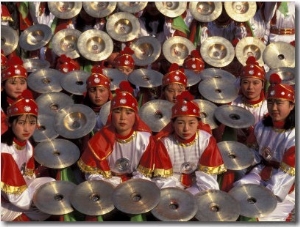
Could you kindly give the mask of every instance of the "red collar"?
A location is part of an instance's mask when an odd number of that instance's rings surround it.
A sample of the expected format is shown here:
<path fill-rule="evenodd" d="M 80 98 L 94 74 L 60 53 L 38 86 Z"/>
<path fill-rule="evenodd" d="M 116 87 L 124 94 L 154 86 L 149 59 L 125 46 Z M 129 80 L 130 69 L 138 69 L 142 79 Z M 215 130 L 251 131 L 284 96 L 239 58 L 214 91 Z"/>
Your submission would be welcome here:
<path fill-rule="evenodd" d="M 190 139 L 186 140 L 185 140 L 181 138 L 175 133 L 175 137 L 178 142 L 178 143 L 185 144 L 189 144 L 195 140 L 197 133 L 194 134 Z"/>
<path fill-rule="evenodd" d="M 283 129 L 284 127 L 285 122 L 283 121 L 273 121 L 273 124 L 274 128 L 279 129 Z"/>

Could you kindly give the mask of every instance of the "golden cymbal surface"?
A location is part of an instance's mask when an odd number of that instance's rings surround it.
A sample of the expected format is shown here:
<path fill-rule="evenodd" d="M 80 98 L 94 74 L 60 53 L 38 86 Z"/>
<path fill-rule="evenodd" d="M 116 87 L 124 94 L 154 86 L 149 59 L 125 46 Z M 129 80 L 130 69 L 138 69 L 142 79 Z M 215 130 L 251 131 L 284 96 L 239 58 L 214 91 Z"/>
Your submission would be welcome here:
<path fill-rule="evenodd" d="M 200 76 L 202 80 L 213 78 L 217 78 L 226 80 L 230 82 L 231 83 L 235 83 L 237 79 L 234 75 L 227 71 L 222 69 L 212 68 L 206 68 L 200 72 Z"/>
<path fill-rule="evenodd" d="M 221 15 L 222 11 L 222 2 L 190 2 L 189 4 L 189 8 L 190 12 L 195 19 L 201 22 L 208 22 L 213 21 L 219 17 Z"/>
<path fill-rule="evenodd" d="M 80 13 L 82 6 L 82 2 L 46 2 L 48 3 L 48 7 L 51 13 L 56 17 L 62 19 L 70 19 L 74 17 Z"/>
<path fill-rule="evenodd" d="M 116 90 L 118 88 L 121 81 L 126 81 L 128 80 L 128 76 L 119 70 L 114 68 L 105 68 L 101 71 L 103 71 L 103 74 L 110 78 L 111 82 L 110 89 L 112 91 Z"/>
<path fill-rule="evenodd" d="M 234 20 L 238 22 L 245 22 L 252 18 L 255 15 L 257 7 L 256 2 L 250 2 L 252 1 L 244 2 L 231 2 L 227 1 L 229 2 L 224 2 L 224 6 L 225 10 L 229 16 L 230 17 Z"/>
<path fill-rule="evenodd" d="M 112 101 L 109 101 L 104 104 L 102 106 L 100 110 L 99 115 L 101 121 L 103 125 L 106 125 L 108 116 L 110 112 L 111 102 Z"/>
<path fill-rule="evenodd" d="M 82 2 L 83 7 L 87 14 L 88 14 L 93 17 L 98 18 L 102 18 L 108 16 L 116 9 L 117 3 L 118 2 Z"/>
<path fill-rule="evenodd" d="M 19 41 L 19 36 L 16 30 L 15 30 L 9 26 L 3 25 L 1 25 L 1 48 L 3 51 L 5 56 L 9 55 L 10 54 L 17 48 Z"/>
<path fill-rule="evenodd" d="M 174 18 L 183 14 L 187 7 L 187 2 L 172 2 L 169 1 L 165 2 L 155 2 L 156 8 L 164 15 L 171 18 Z"/>
<path fill-rule="evenodd" d="M 33 72 L 40 69 L 45 69 L 50 67 L 50 63 L 48 61 L 39 59 L 23 59 L 23 65 L 27 71 L 28 72 Z"/>
<path fill-rule="evenodd" d="M 125 2 L 118 2 L 117 5 L 120 11 L 131 13 L 137 13 L 144 9 L 147 6 L 148 2 L 127 2 L 123 1 Z"/>
<path fill-rule="evenodd" d="M 33 137 L 33 138 L 35 142 L 42 142 L 54 139 L 58 137 L 60 135 L 55 131 L 54 126 L 54 116 L 53 116 L 46 114 L 41 114 L 39 113 L 37 121 L 37 127 L 34 132 Z"/>
<path fill-rule="evenodd" d="M 187 87 L 193 86 L 194 85 L 200 82 L 201 78 L 199 73 L 197 73 L 192 70 L 186 69 L 184 69 L 184 74 L 186 75 L 187 79 Z"/>
<path fill-rule="evenodd" d="M 131 73 L 128 76 L 128 81 L 132 82 L 131 83 L 140 87 L 151 88 L 160 86 L 162 83 L 163 74 L 157 71 L 149 69 L 139 68 L 141 69 L 136 69 Z"/>
<path fill-rule="evenodd" d="M 211 129 L 214 129 L 218 127 L 218 125 L 214 116 L 214 113 L 217 107 L 218 106 L 208 100 L 198 99 L 192 100 L 197 103 L 200 109 L 200 117 L 202 122 L 209 125 Z"/>
<path fill-rule="evenodd" d="M 86 86 L 86 81 L 90 75 L 91 74 L 82 70 L 76 70 L 74 71 L 69 72 L 62 78 L 61 79 L 61 85 L 63 89 L 72 94 L 78 95 L 82 95 L 87 91 Z"/>
<path fill-rule="evenodd" d="M 274 68 L 269 70 L 266 74 L 266 79 L 269 81 L 271 75 L 275 73 L 276 74 L 278 74 L 282 81 L 280 82 L 282 83 L 290 85 L 295 85 L 295 73 L 296 75 L 295 67 L 277 67 L 279 68 Z"/>

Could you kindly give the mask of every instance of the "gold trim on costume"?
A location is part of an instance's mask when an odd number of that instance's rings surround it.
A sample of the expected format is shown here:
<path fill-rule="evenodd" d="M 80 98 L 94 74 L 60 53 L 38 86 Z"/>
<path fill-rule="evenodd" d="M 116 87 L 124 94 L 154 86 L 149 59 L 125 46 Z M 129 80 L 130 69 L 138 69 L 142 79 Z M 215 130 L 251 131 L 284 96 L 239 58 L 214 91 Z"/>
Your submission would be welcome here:
<path fill-rule="evenodd" d="M 196 135 L 193 141 L 192 141 L 188 143 L 184 143 L 178 142 L 180 141 L 176 139 L 176 143 L 180 146 L 185 147 L 191 146 L 195 143 L 198 136 L 198 132 L 197 130 Z"/>
<path fill-rule="evenodd" d="M 280 164 L 280 169 L 284 172 L 291 176 L 295 176 L 295 168 L 290 166 L 287 164 L 283 162 Z"/>
<path fill-rule="evenodd" d="M 34 171 L 35 170 L 26 168 L 25 170 L 25 174 L 23 175 L 29 176 L 33 176 L 34 175 Z"/>
<path fill-rule="evenodd" d="M 173 175 L 173 170 L 172 168 L 167 170 L 163 169 L 155 169 L 153 175 L 155 177 L 169 177 Z"/>
<path fill-rule="evenodd" d="M 199 165 L 199 170 L 211 175 L 221 174 L 222 173 L 227 171 L 227 169 L 226 169 L 224 164 L 222 164 L 222 165 L 214 167 Z"/>
<path fill-rule="evenodd" d="M 27 185 L 17 186 L 12 186 L 8 185 L 3 182 L 1 182 L 1 190 L 8 194 L 14 194 L 19 195 L 23 193 L 27 188 Z"/>
<path fill-rule="evenodd" d="M 104 171 L 99 169 L 95 167 L 93 167 L 86 165 L 81 159 L 77 161 L 77 164 L 81 171 L 86 172 L 84 173 L 95 174 L 99 174 L 103 175 L 104 178 L 111 178 L 112 176 L 112 175 L 111 171 Z"/>
<path fill-rule="evenodd" d="M 149 168 L 144 167 L 140 165 L 137 167 L 137 170 L 147 177 L 150 177 L 151 178 L 153 174 L 153 170 Z"/>
<path fill-rule="evenodd" d="M 119 143 L 127 143 L 133 140 L 133 139 L 136 135 L 137 134 L 135 130 L 130 137 L 126 139 L 120 139 L 116 138 L 116 141 Z"/>
<path fill-rule="evenodd" d="M 13 146 L 17 149 L 15 150 L 23 150 L 26 146 L 26 144 L 22 146 L 17 144 L 18 143 L 13 142 Z"/>

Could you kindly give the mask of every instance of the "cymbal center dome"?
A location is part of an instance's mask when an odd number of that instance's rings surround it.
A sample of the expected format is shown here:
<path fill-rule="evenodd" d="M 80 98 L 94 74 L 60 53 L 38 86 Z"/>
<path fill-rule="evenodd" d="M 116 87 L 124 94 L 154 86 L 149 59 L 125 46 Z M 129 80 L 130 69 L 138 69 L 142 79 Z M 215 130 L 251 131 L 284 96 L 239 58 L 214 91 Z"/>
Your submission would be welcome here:
<path fill-rule="evenodd" d="M 217 204 L 213 203 L 212 203 L 210 207 L 210 211 L 215 212 L 219 212 L 220 210 L 219 206 Z"/>
<path fill-rule="evenodd" d="M 138 193 L 134 193 L 131 195 L 132 201 L 137 202 L 139 202 L 142 198 L 142 196 Z"/>
<path fill-rule="evenodd" d="M 235 114 L 230 114 L 229 117 L 233 120 L 240 120 L 241 118 L 239 115 Z"/>
<path fill-rule="evenodd" d="M 179 208 L 179 204 L 175 201 L 171 201 L 169 205 L 169 208 L 172 210 L 177 210 Z"/>
<path fill-rule="evenodd" d="M 197 11 L 199 14 L 206 15 L 210 15 L 215 9 L 215 4 L 212 2 L 199 2 L 196 7 L 197 7 Z"/>
<path fill-rule="evenodd" d="M 249 4 L 246 2 L 234 2 L 232 6 L 235 13 L 238 14 L 243 14 L 249 10 Z"/>
<path fill-rule="evenodd" d="M 251 197 L 249 198 L 247 198 L 247 202 L 250 204 L 255 204 L 257 202 L 255 198 Z"/>

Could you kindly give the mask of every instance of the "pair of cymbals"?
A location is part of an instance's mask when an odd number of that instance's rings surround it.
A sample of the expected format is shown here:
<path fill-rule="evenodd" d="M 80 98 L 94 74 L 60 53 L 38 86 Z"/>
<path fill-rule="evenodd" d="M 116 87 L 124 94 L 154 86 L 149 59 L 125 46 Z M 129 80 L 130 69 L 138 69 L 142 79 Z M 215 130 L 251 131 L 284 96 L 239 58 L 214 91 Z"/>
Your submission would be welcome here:
<path fill-rule="evenodd" d="M 152 88 L 160 86 L 162 83 L 163 74 L 157 71 L 149 69 L 139 68 L 141 69 L 136 69 L 131 73 L 130 73 L 128 77 L 128 81 L 137 86 L 147 88 Z"/>
<path fill-rule="evenodd" d="M 133 13 L 137 13 L 141 11 L 147 6 L 148 2 L 127 2 L 123 1 L 125 2 L 118 2 L 117 5 L 119 10 L 124 12 Z"/>
<path fill-rule="evenodd" d="M 48 3 L 48 7 L 51 13 L 56 17 L 62 19 L 70 19 L 78 15 L 80 12 L 82 8 L 82 2 L 46 2 Z"/>
<path fill-rule="evenodd" d="M 42 142 L 54 139 L 58 137 L 60 135 L 55 131 L 54 126 L 55 121 L 54 120 L 54 116 L 53 116 L 46 114 L 40 114 L 40 111 L 38 116 L 37 123 L 37 127 L 34 132 L 33 137 L 34 141 L 40 143 L 38 142 Z"/>
<path fill-rule="evenodd" d="M 1 50 L 3 50 L 5 56 L 9 55 L 10 54 L 17 48 L 19 41 L 19 36 L 16 30 L 7 25 L 1 25 Z"/>
<path fill-rule="evenodd" d="M 23 64 L 24 68 L 28 71 L 26 72 L 34 72 L 40 69 L 45 69 L 50 67 L 50 63 L 48 61 L 39 59 L 23 59 Z"/>
<path fill-rule="evenodd" d="M 82 5 L 86 13 L 91 16 L 95 18 L 103 18 L 110 15 L 116 8 L 117 4 L 116 2 L 82 2 Z"/>
<path fill-rule="evenodd" d="M 103 74 L 110 78 L 111 83 L 110 88 L 111 91 L 113 91 L 120 87 L 119 86 L 119 85 L 121 81 L 126 81 L 128 80 L 128 76 L 119 70 L 114 68 L 105 68 L 101 71 L 103 71 Z"/>
<path fill-rule="evenodd" d="M 221 15 L 222 11 L 222 2 L 190 2 L 189 4 L 189 8 L 190 12 L 194 18 L 198 21 L 203 22 L 209 22 L 213 21 L 219 17 Z"/>
<path fill-rule="evenodd" d="M 82 95 L 87 91 L 86 86 L 86 81 L 90 75 L 89 73 L 82 70 L 76 70 L 74 71 L 69 72 L 62 78 L 61 79 L 61 85 L 63 89 L 72 94 L 78 95 Z"/>
<path fill-rule="evenodd" d="M 218 124 L 215 118 L 214 113 L 217 107 L 218 106 L 208 100 L 198 99 L 192 100 L 197 103 L 200 109 L 200 117 L 202 122 L 209 125 L 211 129 L 214 129 L 218 127 Z"/>
<path fill-rule="evenodd" d="M 295 67 L 277 67 L 279 68 L 274 68 L 269 70 L 266 74 L 266 79 L 269 81 L 271 75 L 274 74 L 278 74 L 282 81 L 280 82 L 282 83 L 290 85 L 295 85 L 295 76 L 296 72 L 295 71 Z"/>
<path fill-rule="evenodd" d="M 250 1 L 246 2 L 224 2 L 224 7 L 226 12 L 234 21 L 241 22 L 245 22 L 253 18 L 256 12 L 257 7 L 256 2 L 253 2 Z"/>
<path fill-rule="evenodd" d="M 156 8 L 164 15 L 170 18 L 174 18 L 183 14 L 187 8 L 187 2 L 172 2 L 169 1 L 165 2 L 155 2 Z"/>
<path fill-rule="evenodd" d="M 234 75 L 227 71 L 222 69 L 212 68 L 206 68 L 200 72 L 200 76 L 202 80 L 213 78 L 217 78 L 229 81 L 231 83 L 235 83 L 237 79 Z"/>

